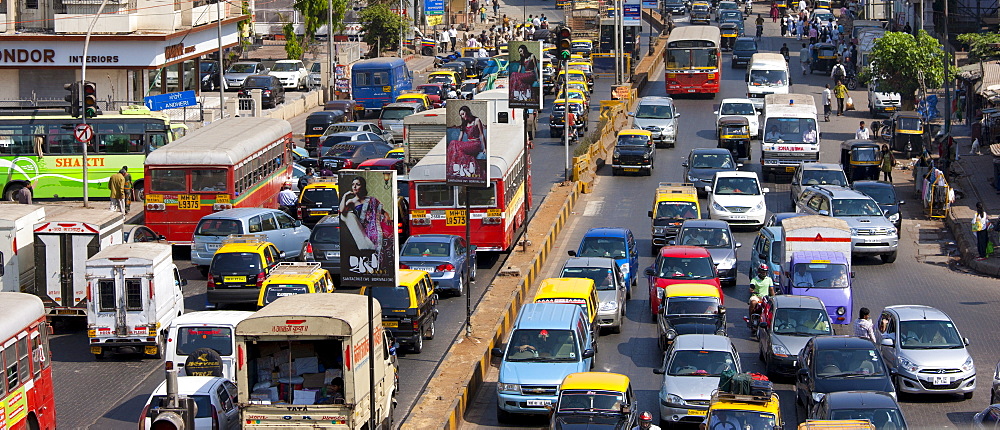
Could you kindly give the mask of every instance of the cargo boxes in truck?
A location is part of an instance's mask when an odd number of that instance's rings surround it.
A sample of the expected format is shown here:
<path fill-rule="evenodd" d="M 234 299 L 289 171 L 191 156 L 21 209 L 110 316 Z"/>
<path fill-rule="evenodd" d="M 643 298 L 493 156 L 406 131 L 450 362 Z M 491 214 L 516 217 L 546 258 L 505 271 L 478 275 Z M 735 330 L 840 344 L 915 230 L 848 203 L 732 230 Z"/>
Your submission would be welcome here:
<path fill-rule="evenodd" d="M 354 294 L 331 293 L 294 295 L 279 298 L 239 323 L 236 329 L 237 363 L 237 380 L 242 421 L 246 430 L 272 428 L 353 429 L 366 428 L 370 416 L 369 407 L 374 404 L 376 423 L 380 423 L 379 428 L 391 428 L 394 397 L 397 389 L 395 359 L 390 353 L 388 340 L 382 327 L 381 306 L 374 300 L 374 316 L 368 319 L 368 297 Z M 374 366 L 375 392 L 369 390 L 370 366 Z M 369 342 L 369 324 L 374 332 L 373 342 Z"/>
<path fill-rule="evenodd" d="M 180 287 L 186 283 L 172 261 L 172 245 L 155 243 L 128 243 L 109 246 L 86 261 L 88 339 L 91 351 L 97 358 L 103 358 L 106 353 L 143 353 L 148 356 L 160 358 L 165 350 L 167 329 L 176 318 L 184 313 L 184 302 Z"/>
<path fill-rule="evenodd" d="M 87 285 L 85 277 L 86 260 L 109 246 L 123 243 L 122 229 L 124 220 L 121 213 L 98 209 L 72 208 L 57 214 L 48 214 L 44 222 L 34 224 L 35 284 L 32 292 L 40 297 L 45 304 L 48 314 L 54 316 L 86 316 Z"/>
<path fill-rule="evenodd" d="M 44 219 L 45 213 L 45 207 L 34 205 L 9 204 L 0 206 L 0 249 L 0 277 L 2 281 L 0 290 L 7 292 L 25 292 L 34 283 L 34 267 L 33 226 Z"/>

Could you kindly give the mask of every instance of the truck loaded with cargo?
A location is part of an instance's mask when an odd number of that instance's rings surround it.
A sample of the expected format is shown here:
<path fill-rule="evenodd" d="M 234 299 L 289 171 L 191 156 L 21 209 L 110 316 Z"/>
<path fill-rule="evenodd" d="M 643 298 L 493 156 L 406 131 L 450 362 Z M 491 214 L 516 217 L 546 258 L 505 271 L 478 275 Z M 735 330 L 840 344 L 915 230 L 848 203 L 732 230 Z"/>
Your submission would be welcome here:
<path fill-rule="evenodd" d="M 373 409 L 377 428 L 391 428 L 397 385 L 396 378 L 397 364 L 382 326 L 381 306 L 375 300 L 373 317 L 368 319 L 368 297 L 352 294 L 332 293 L 295 295 L 280 298 L 238 323 L 236 328 L 237 380 L 241 420 L 246 430 L 274 428 L 347 429 L 366 429 Z M 374 375 L 374 392 L 370 390 L 370 374 Z M 374 333 L 369 339 L 369 325 Z"/>
<path fill-rule="evenodd" d="M 167 330 L 171 323 L 184 312 L 184 298 L 180 288 L 186 284 L 173 262 L 171 245 L 156 243 L 130 243 L 113 245 L 97 253 L 86 261 L 86 280 L 89 298 L 87 315 L 88 335 L 91 352 L 99 359 L 104 357 L 106 353 L 140 353 L 157 358 L 162 357 L 167 343 Z"/>
<path fill-rule="evenodd" d="M 849 324 L 853 313 L 851 257 L 852 246 L 851 229 L 846 221 L 833 217 L 814 215 L 809 215 L 785 219 L 781 226 L 785 243 L 782 249 L 782 281 L 781 290 L 785 294 L 814 296 L 822 300 L 831 322 L 835 324 Z"/>
<path fill-rule="evenodd" d="M 407 116 L 403 120 L 403 139 L 405 151 L 405 161 L 411 166 L 415 164 L 446 136 L 446 108 L 428 110 Z"/>
<path fill-rule="evenodd" d="M 72 208 L 56 214 L 47 214 L 44 221 L 34 224 L 34 239 L 35 283 L 29 292 L 36 294 L 42 299 L 50 316 L 71 316 L 84 317 L 87 312 L 87 281 L 85 277 L 86 260 L 111 245 L 123 243 L 122 229 L 124 220 L 122 213 L 90 208 Z"/>

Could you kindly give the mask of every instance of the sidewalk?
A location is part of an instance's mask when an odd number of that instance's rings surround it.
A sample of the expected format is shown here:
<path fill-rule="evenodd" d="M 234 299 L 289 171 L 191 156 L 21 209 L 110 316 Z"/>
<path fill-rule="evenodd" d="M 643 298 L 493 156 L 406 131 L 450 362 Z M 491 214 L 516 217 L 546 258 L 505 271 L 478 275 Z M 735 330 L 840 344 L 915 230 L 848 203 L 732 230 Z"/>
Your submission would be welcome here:
<path fill-rule="evenodd" d="M 969 155 L 972 143 L 969 127 L 964 125 L 952 125 L 952 133 L 958 145 L 958 161 L 953 164 L 954 177 L 951 184 L 956 190 L 958 197 L 947 217 L 946 223 L 956 239 L 961 254 L 962 264 L 982 274 L 1000 277 L 1000 251 L 995 252 L 993 256 L 984 260 L 977 261 L 978 254 L 975 235 L 971 230 L 971 221 L 975 213 L 976 202 L 982 202 L 988 215 L 994 220 L 1000 213 L 1000 195 L 995 190 L 993 183 L 993 157 L 988 148 L 981 148 L 982 155 Z"/>

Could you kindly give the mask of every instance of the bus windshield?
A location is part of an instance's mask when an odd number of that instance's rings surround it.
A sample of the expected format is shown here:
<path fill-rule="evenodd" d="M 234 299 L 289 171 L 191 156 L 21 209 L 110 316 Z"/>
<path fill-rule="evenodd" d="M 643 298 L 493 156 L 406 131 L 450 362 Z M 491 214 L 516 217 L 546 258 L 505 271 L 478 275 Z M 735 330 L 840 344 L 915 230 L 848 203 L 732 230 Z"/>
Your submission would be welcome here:
<path fill-rule="evenodd" d="M 718 51 L 714 48 L 701 48 L 697 49 L 679 48 L 672 48 L 667 50 L 666 69 L 716 69 L 719 65 Z"/>

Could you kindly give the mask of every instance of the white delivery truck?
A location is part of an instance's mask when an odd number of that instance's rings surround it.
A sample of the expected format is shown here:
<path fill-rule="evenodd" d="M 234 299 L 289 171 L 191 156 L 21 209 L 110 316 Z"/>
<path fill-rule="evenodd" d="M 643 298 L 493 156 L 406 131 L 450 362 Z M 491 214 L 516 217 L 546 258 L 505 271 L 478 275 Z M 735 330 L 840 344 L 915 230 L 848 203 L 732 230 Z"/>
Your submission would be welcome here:
<path fill-rule="evenodd" d="M 34 240 L 33 229 L 35 225 L 43 220 L 45 215 L 45 207 L 36 205 L 6 204 L 0 207 L 0 277 L 2 281 L 0 291 L 9 292 L 20 292 L 27 291 L 34 281 Z"/>
<path fill-rule="evenodd" d="M 332 293 L 295 295 L 279 298 L 239 323 L 236 330 L 237 368 L 238 399 L 241 409 L 241 421 L 245 430 L 298 428 L 305 429 L 365 429 L 371 416 L 369 408 L 374 403 L 376 428 L 392 428 L 393 401 L 397 390 L 396 374 L 397 366 L 381 321 L 381 306 L 375 301 L 373 319 L 368 319 L 368 297 L 355 294 Z M 370 391 L 369 366 L 373 366 L 375 392 Z M 374 339 L 369 343 L 369 323 L 374 331 Z"/>
<path fill-rule="evenodd" d="M 162 356 L 166 345 L 167 329 L 174 320 L 184 313 L 184 299 L 180 286 L 187 284 L 172 261 L 172 245 L 156 243 L 130 243 L 109 246 L 86 261 L 86 280 L 89 292 L 87 319 L 89 343 L 92 352 L 98 359 L 115 352 L 141 353 L 157 358 Z"/>
<path fill-rule="evenodd" d="M 762 139 L 762 154 L 760 158 L 763 174 L 776 173 L 793 173 L 796 167 L 803 162 L 818 162 L 820 154 L 820 140 L 821 134 L 818 126 L 816 104 L 812 95 L 796 94 L 770 94 L 765 96 L 761 135 Z"/>
<path fill-rule="evenodd" d="M 201 311 L 187 313 L 175 319 L 168 329 L 166 356 L 166 370 L 178 369 L 178 376 L 213 376 L 206 374 L 202 374 L 198 371 L 188 372 L 186 368 L 187 361 L 195 356 L 197 350 L 204 348 L 212 349 L 220 355 L 222 376 L 231 381 L 236 381 L 236 372 L 235 363 L 236 357 L 235 332 L 238 323 L 254 313 L 249 311 Z"/>
<path fill-rule="evenodd" d="M 34 240 L 35 284 L 32 292 L 42 299 L 50 316 L 75 316 L 82 317 L 86 315 L 87 283 L 85 277 L 86 260 L 109 246 L 123 243 L 122 229 L 124 218 L 121 213 L 92 208 L 71 208 L 54 215 L 49 213 L 44 221 L 34 225 Z"/>
<path fill-rule="evenodd" d="M 757 53 L 752 56 L 746 71 L 745 79 L 747 87 L 747 98 L 752 100 L 755 108 L 759 109 L 763 108 L 765 96 L 771 94 L 789 94 L 790 78 L 788 64 L 780 53 Z"/>

